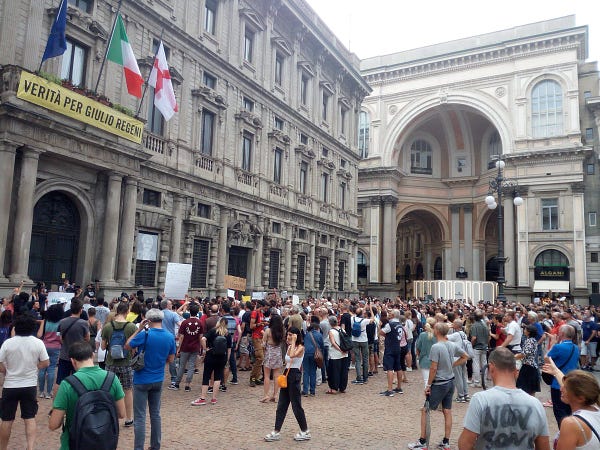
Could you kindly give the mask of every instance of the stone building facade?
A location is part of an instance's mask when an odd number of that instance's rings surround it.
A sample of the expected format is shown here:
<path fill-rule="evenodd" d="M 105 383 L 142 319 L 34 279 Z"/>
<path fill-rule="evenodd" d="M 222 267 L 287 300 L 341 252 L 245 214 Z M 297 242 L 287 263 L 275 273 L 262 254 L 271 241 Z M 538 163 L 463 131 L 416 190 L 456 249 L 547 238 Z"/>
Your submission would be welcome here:
<path fill-rule="evenodd" d="M 598 71 L 596 63 L 587 63 L 588 27 L 576 26 L 574 15 L 361 61 L 361 70 L 374 92 L 363 102 L 359 131 L 359 150 L 363 155 L 359 168 L 359 211 L 364 232 L 359 239 L 359 287 L 374 293 L 415 295 L 412 281 L 441 279 L 495 280 L 498 275 L 498 209 L 489 210 L 484 200 L 489 193 L 489 182 L 497 177 L 496 159 L 505 161 L 504 177 L 515 182 L 504 190 L 503 226 L 507 297 L 527 302 L 538 292 L 568 293 L 578 301 L 586 302 L 593 278 L 596 286 L 600 267 L 590 268 L 591 248 L 600 249 L 596 224 L 587 214 L 598 210 Z M 518 193 L 524 200 L 522 206 L 513 206 L 513 196 Z"/>
<path fill-rule="evenodd" d="M 97 279 L 108 293 L 141 288 L 150 296 L 163 290 L 167 262 L 192 263 L 192 291 L 208 296 L 226 292 L 225 275 L 245 278 L 247 291 L 286 290 L 301 296 L 323 292 L 341 296 L 356 291 L 356 259 L 359 220 L 356 201 L 358 172 L 357 127 L 360 105 L 369 88 L 359 73 L 359 60 L 338 41 L 304 0 L 135 0 L 122 2 L 121 15 L 144 78 L 149 74 L 158 42 L 162 36 L 180 111 L 167 123 L 154 106 L 151 87 L 142 104 L 127 93 L 122 68 L 108 61 L 100 81 L 98 92 L 139 114 L 145 125 L 141 145 L 16 97 L 21 71 L 35 72 L 40 62 L 58 1 L 1 1 L 0 6 L 0 209 L 0 289 L 7 290 L 22 280 L 56 284 L 66 277 L 80 284 Z M 68 48 L 65 55 L 45 61 L 42 71 L 89 89 L 94 88 L 116 11 L 118 0 L 69 0 L 67 31 Z"/>

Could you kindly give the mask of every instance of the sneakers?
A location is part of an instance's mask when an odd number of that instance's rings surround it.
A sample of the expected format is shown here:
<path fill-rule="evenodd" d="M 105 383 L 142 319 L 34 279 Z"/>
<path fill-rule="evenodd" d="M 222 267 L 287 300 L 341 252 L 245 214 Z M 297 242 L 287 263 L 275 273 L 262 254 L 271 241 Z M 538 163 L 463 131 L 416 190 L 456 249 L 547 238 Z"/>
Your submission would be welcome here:
<path fill-rule="evenodd" d="M 311 435 L 309 430 L 305 431 L 301 431 L 294 436 L 294 440 L 297 441 L 304 441 L 309 440 L 311 439 Z"/>
<path fill-rule="evenodd" d="M 127 427 L 132 427 L 134 423 L 134 421 L 132 420 L 127 420 L 124 422 L 124 426 Z"/>
<path fill-rule="evenodd" d="M 212 399 L 211 399 L 210 403 L 212 404 L 210 405 L 214 405 L 217 404 L 217 400 L 218 399 L 214 398 Z"/>
<path fill-rule="evenodd" d="M 213 387 L 209 386 L 207 392 L 209 393 L 213 393 Z"/>
<path fill-rule="evenodd" d="M 385 390 L 387 391 L 381 391 L 379 395 L 388 397 L 392 397 L 394 396 L 394 392 L 390 390 Z"/>
<path fill-rule="evenodd" d="M 264 440 L 268 442 L 279 441 L 281 438 L 281 436 L 279 432 L 273 431 L 266 435 L 264 439 Z"/>
<path fill-rule="evenodd" d="M 458 403 L 466 403 L 466 399 L 465 401 L 464 397 L 460 396 L 460 397 L 455 398 L 455 401 Z"/>
<path fill-rule="evenodd" d="M 464 402 L 469 402 L 471 398 L 470 397 L 469 395 L 464 395 L 463 398 L 466 401 Z"/>
<path fill-rule="evenodd" d="M 227 387 L 224 385 L 220 385 L 219 387 L 219 391 L 221 392 L 225 392 L 227 391 Z"/>
<path fill-rule="evenodd" d="M 179 384 L 173 383 L 167 388 L 170 390 L 179 390 L 180 388 Z"/>
<path fill-rule="evenodd" d="M 416 442 L 408 444 L 408 449 L 415 449 L 426 450 L 428 449 L 427 444 L 426 442 L 422 442 L 420 438 L 419 440 L 416 441 Z"/>
<path fill-rule="evenodd" d="M 264 383 L 265 382 L 261 379 L 255 379 L 256 386 L 257 385 L 263 385 Z"/>
<path fill-rule="evenodd" d="M 406 370 L 406 372 L 412 372 L 413 371 L 412 367 L 407 367 Z"/>
<path fill-rule="evenodd" d="M 358 380 L 354 380 L 350 383 L 357 385 L 361 385 L 364 384 L 363 380 L 360 380 L 356 379 Z"/>
<path fill-rule="evenodd" d="M 249 385 L 251 387 L 256 387 L 256 380 L 252 378 L 250 378 Z"/>
<path fill-rule="evenodd" d="M 393 391 L 394 393 L 403 394 L 404 394 L 404 393 L 402 388 L 394 388 Z"/>
<path fill-rule="evenodd" d="M 355 364 L 353 364 L 351 363 L 349 367 L 350 371 L 351 370 L 355 369 Z"/>
<path fill-rule="evenodd" d="M 186 391 L 184 392 L 190 392 L 191 390 L 190 386 L 185 386 L 184 390 Z"/>
<path fill-rule="evenodd" d="M 45 398 L 45 394 L 42 390 L 39 394 L 39 398 Z"/>
<path fill-rule="evenodd" d="M 238 380 L 236 379 L 232 379 L 230 382 L 230 384 L 234 385 L 238 385 Z"/>
<path fill-rule="evenodd" d="M 207 404 L 206 399 L 202 398 L 199 398 L 190 403 L 193 406 L 202 406 Z"/>
<path fill-rule="evenodd" d="M 442 450 L 451 450 L 449 443 L 446 443 L 443 441 L 438 444 L 437 449 Z"/>
<path fill-rule="evenodd" d="M 51 392 L 50 394 L 49 392 L 45 394 L 44 398 L 47 399 L 52 399 L 52 397 Z"/>

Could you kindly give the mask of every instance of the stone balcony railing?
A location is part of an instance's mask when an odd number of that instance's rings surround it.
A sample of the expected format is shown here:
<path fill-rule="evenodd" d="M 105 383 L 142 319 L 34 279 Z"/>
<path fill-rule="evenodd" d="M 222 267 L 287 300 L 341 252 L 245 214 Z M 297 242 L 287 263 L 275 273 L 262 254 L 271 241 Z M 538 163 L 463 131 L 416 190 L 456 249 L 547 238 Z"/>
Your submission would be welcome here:
<path fill-rule="evenodd" d="M 214 162 L 212 158 L 206 155 L 200 154 L 196 159 L 195 165 L 197 167 L 210 172 L 213 172 L 214 168 Z"/>
<path fill-rule="evenodd" d="M 149 132 L 145 132 L 144 137 L 144 147 L 149 151 L 163 155 L 165 154 L 166 146 L 166 139 L 162 137 L 155 134 Z"/>

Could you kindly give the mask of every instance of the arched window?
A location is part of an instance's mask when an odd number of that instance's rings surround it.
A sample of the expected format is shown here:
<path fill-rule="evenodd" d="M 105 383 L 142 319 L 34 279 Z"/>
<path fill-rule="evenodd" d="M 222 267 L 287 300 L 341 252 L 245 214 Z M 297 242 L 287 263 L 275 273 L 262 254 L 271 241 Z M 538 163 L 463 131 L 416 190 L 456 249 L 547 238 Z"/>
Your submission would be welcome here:
<path fill-rule="evenodd" d="M 359 124 L 358 145 L 360 157 L 363 159 L 368 157 L 369 149 L 369 142 L 370 120 L 369 113 L 365 111 L 361 111 L 359 115 Z"/>
<path fill-rule="evenodd" d="M 531 101 L 532 115 L 532 130 L 534 138 L 541 138 L 555 136 L 559 135 L 563 133 L 563 98 L 561 86 L 556 81 L 550 80 L 545 80 L 540 82 L 533 88 Z"/>
<path fill-rule="evenodd" d="M 498 131 L 494 131 L 491 135 L 488 142 L 488 154 L 489 156 L 488 169 L 492 169 L 496 167 L 496 161 L 502 153 L 502 143 Z"/>
<path fill-rule="evenodd" d="M 432 175 L 432 150 L 430 145 L 426 140 L 418 139 L 411 144 L 411 173 L 418 174 L 423 174 Z"/>
<path fill-rule="evenodd" d="M 551 249 L 553 250 L 546 250 L 541 253 L 536 257 L 535 262 L 535 266 L 538 267 L 542 266 L 545 267 L 562 267 L 569 266 L 569 262 L 566 256 L 561 252 L 557 250 Z"/>

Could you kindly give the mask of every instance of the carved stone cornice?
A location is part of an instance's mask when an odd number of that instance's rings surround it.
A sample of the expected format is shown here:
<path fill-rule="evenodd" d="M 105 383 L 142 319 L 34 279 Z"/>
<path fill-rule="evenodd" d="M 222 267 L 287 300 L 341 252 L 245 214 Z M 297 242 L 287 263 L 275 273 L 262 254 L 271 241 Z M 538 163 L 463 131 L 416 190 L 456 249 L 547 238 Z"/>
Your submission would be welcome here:
<path fill-rule="evenodd" d="M 248 111 L 243 109 L 235 114 L 235 118 L 257 129 L 262 129 L 263 125 L 259 117 Z"/>
<path fill-rule="evenodd" d="M 146 56 L 148 57 L 141 58 L 137 60 L 139 66 L 142 71 L 146 71 L 148 74 L 154 64 L 154 56 Z M 172 66 L 169 66 L 169 71 L 173 85 L 176 87 L 181 85 L 184 79 L 182 74 L 176 69 Z"/>
<path fill-rule="evenodd" d="M 541 162 L 566 161 L 579 161 L 593 154 L 593 147 L 580 145 L 580 146 L 568 148 L 563 147 L 552 149 L 545 149 L 522 151 L 509 154 L 504 157 L 507 162 L 510 161 L 514 166 L 515 164 L 522 165 L 537 165 Z"/>
<path fill-rule="evenodd" d="M 200 88 L 192 90 L 192 96 L 201 98 L 205 101 L 221 110 L 223 110 L 227 108 L 224 98 L 218 94 L 212 89 L 205 86 L 200 87 Z"/>
<path fill-rule="evenodd" d="M 454 178 L 442 179 L 441 181 L 449 187 L 456 186 L 473 186 L 479 181 L 480 177 L 476 176 L 466 177 Z"/>
<path fill-rule="evenodd" d="M 338 176 L 347 180 L 351 180 L 352 179 L 352 175 L 348 170 L 340 168 L 336 172 Z"/>
<path fill-rule="evenodd" d="M 326 168 L 330 170 L 334 170 L 335 168 L 335 163 L 327 158 L 323 157 L 321 159 L 317 161 L 317 164 Z"/>
<path fill-rule="evenodd" d="M 291 141 L 290 137 L 279 129 L 273 129 L 272 131 L 268 133 L 268 137 L 273 140 L 285 146 L 289 146 L 289 145 Z"/>
<path fill-rule="evenodd" d="M 309 148 L 304 144 L 300 144 L 295 147 L 295 152 L 300 154 L 304 157 L 308 159 L 313 159 L 317 156 L 316 155 L 311 148 Z"/>
<path fill-rule="evenodd" d="M 360 169 L 358 174 L 358 178 L 359 182 L 364 182 L 378 180 L 384 180 L 390 182 L 400 182 L 403 177 L 408 175 L 397 167 L 375 167 L 371 168 Z"/>

